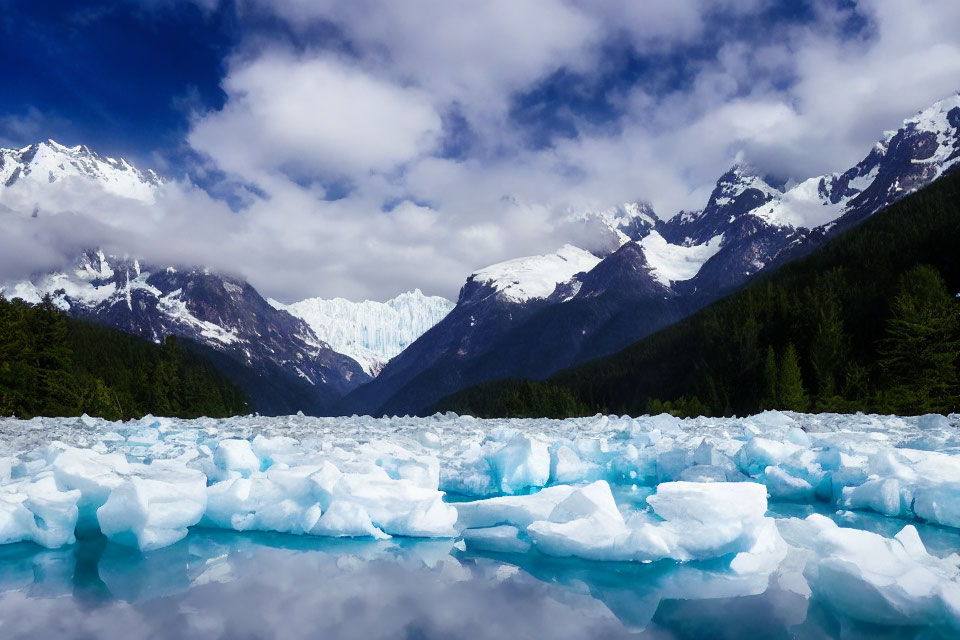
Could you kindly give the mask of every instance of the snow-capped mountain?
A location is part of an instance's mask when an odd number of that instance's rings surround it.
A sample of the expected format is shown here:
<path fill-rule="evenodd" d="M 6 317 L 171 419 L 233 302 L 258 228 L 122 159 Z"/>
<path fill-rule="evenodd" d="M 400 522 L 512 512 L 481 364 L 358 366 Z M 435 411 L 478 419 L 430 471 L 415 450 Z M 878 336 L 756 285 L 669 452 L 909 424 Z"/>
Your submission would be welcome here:
<path fill-rule="evenodd" d="M 369 376 L 376 376 L 390 360 L 445 317 L 454 306 L 453 302 L 438 296 L 426 296 L 418 288 L 382 303 L 373 301 L 354 302 L 341 298 L 330 299 L 312 298 L 287 305 L 268 299 L 271 305 L 305 321 L 319 338 L 328 344 L 336 351 L 355 359 Z"/>
<path fill-rule="evenodd" d="M 325 412 L 336 399 L 370 378 L 353 359 L 336 352 L 317 337 L 307 324 L 285 312 L 273 308 L 244 280 L 200 269 L 156 268 L 133 260 L 104 255 L 101 251 L 88 251 L 69 269 L 44 275 L 0 289 L 3 295 L 36 303 L 49 294 L 57 306 L 75 317 L 90 320 L 159 342 L 167 335 L 177 335 L 201 346 L 214 363 L 248 393 L 261 413 Z"/>
<path fill-rule="evenodd" d="M 725 224 L 724 215 L 750 215 L 772 226 L 815 229 L 819 227 L 830 228 L 833 223 L 844 225 L 864 218 L 903 196 L 925 186 L 960 163 L 960 96 L 953 96 L 935 104 L 914 117 L 907 119 L 899 130 L 887 132 L 860 163 L 844 172 L 810 178 L 784 192 L 776 190 L 744 167 L 737 166 L 721 179 L 707 207 L 699 212 L 684 213 L 664 225 L 674 241 L 690 238 L 701 241 Z M 737 205 L 732 211 L 724 207 L 735 201 Z"/>
<path fill-rule="evenodd" d="M 84 146 L 66 147 L 52 140 L 48 140 L 19 149 L 0 149 L 0 186 L 10 189 L 23 189 L 76 179 L 94 180 L 108 193 L 150 203 L 154 201 L 156 187 L 163 182 L 153 170 L 141 171 L 122 158 L 103 157 Z M 5 192 L 0 188 L 0 196 Z"/>
<path fill-rule="evenodd" d="M 257 400 L 263 412 L 413 413 L 425 409 L 444 395 L 478 382 L 507 377 L 542 378 L 561 368 L 611 352 L 688 315 L 749 282 L 754 276 L 810 251 L 889 204 L 954 169 L 960 161 L 960 96 L 953 96 L 905 121 L 899 130 L 886 133 L 861 162 L 846 171 L 812 178 L 781 192 L 744 165 L 737 165 L 721 176 L 703 209 L 679 213 L 664 221 L 642 202 L 571 215 L 571 221 L 585 223 L 583 247 L 568 245 L 551 254 L 509 260 L 476 271 L 467 278 L 455 306 L 413 292 L 388 303 L 307 300 L 288 307 L 270 305 L 245 281 L 195 268 L 168 268 L 89 251 L 71 268 L 8 286 L 3 293 L 35 300 L 47 292 L 68 312 L 156 340 L 171 333 L 197 342 Z M 125 161 L 102 157 L 84 147 L 65 147 L 50 141 L 15 150 L 0 150 L 0 206 L 5 196 L 77 180 L 96 181 L 108 193 L 151 203 L 162 181 L 152 172 L 141 172 Z M 603 242 L 592 236 L 599 227 Z"/>
<path fill-rule="evenodd" d="M 691 212 L 681 211 L 667 221 L 658 223 L 657 228 L 669 243 L 677 245 L 688 246 L 706 243 L 720 235 L 740 218 L 750 215 L 764 205 L 776 200 L 784 195 L 757 176 L 745 165 L 737 164 L 720 177 L 704 208 L 700 210 Z"/>
<path fill-rule="evenodd" d="M 682 211 L 666 221 L 661 222 L 651 236 L 641 241 L 650 258 L 674 259 L 692 249 L 694 256 L 702 258 L 685 271 L 686 277 L 673 279 L 672 286 L 675 290 L 705 303 L 725 295 L 768 266 L 786 259 L 791 249 L 803 246 L 810 235 L 809 230 L 761 215 L 762 211 L 777 204 L 787 195 L 772 187 L 745 165 L 737 164 L 721 176 L 703 209 L 691 212 Z M 665 242 L 655 242 L 654 234 L 660 234 Z"/>
<path fill-rule="evenodd" d="M 252 398 L 261 413 L 323 413 L 337 398 L 370 378 L 354 360 L 335 351 L 317 337 L 306 323 L 269 305 L 246 281 L 200 268 L 147 265 L 133 258 L 105 255 L 99 250 L 86 251 L 69 267 L 19 282 L 0 284 L 0 293 L 34 302 L 49 294 L 57 306 L 74 316 L 98 322 L 158 342 L 168 335 L 183 337 L 196 344 Z M 162 181 L 153 171 L 141 171 L 124 160 L 101 156 L 84 146 L 68 147 L 49 140 L 20 149 L 0 149 L 0 202 L 29 203 L 32 192 L 80 180 L 98 186 L 103 192 L 147 204 L 153 203 Z"/>
<path fill-rule="evenodd" d="M 520 258 L 479 270 L 467 279 L 453 312 L 390 363 L 375 381 L 351 393 L 342 409 L 401 414 L 422 411 L 444 395 L 478 382 L 509 377 L 543 378 L 557 370 L 618 349 L 692 313 L 749 282 L 757 274 L 812 251 L 838 233 L 955 168 L 960 161 L 960 96 L 951 96 L 908 120 L 897 131 L 887 132 L 862 161 L 847 171 L 811 178 L 785 191 L 776 189 L 744 165 L 736 165 L 720 177 L 705 207 L 660 221 L 646 206 L 626 205 L 605 212 L 582 214 L 583 219 L 597 218 L 616 233 L 620 247 L 608 255 L 567 246 L 554 255 Z"/>

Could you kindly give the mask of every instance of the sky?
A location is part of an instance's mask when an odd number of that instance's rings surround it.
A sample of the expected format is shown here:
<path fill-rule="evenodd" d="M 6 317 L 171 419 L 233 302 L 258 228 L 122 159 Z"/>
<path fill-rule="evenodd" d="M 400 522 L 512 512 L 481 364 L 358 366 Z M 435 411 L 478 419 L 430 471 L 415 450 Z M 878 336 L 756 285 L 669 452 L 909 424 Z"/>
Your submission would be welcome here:
<path fill-rule="evenodd" d="M 70 186 L 69 196 L 35 203 L 45 213 L 40 222 L 12 221 L 0 241 L 2 279 L 63 263 L 85 242 L 159 261 L 206 265 L 246 276 L 263 294 L 287 302 L 311 296 L 384 299 L 415 287 L 453 299 L 469 273 L 499 260 L 553 251 L 566 242 L 577 242 L 584 229 L 568 223 L 570 212 L 597 210 L 636 200 L 649 201 L 661 217 L 703 206 L 718 176 L 739 160 L 781 185 L 848 168 L 863 158 L 883 131 L 960 88 L 960 4 L 953 0 L 526 0 L 284 0 L 44 0 L 0 0 L 0 146 L 19 147 L 47 138 L 128 159 L 139 167 L 156 169 L 167 181 L 157 202 L 145 208 Z"/>

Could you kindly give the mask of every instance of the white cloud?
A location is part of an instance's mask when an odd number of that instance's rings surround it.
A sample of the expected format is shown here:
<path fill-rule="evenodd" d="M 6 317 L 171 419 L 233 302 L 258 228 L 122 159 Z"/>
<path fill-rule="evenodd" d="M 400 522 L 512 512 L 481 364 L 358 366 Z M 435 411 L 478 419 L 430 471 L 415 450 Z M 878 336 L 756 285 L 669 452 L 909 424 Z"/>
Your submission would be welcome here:
<path fill-rule="evenodd" d="M 575 64 L 584 54 L 587 46 L 600 40 L 604 34 L 597 19 L 562 0 L 487 0 L 483 2 L 468 0 L 415 0 L 411 2 L 386 2 L 379 0 L 293 0 L 286 2 L 256 0 L 255 4 L 288 20 L 294 29 L 303 28 L 318 20 L 332 23 L 342 29 L 348 39 L 357 46 L 362 59 L 391 72 L 397 80 L 413 79 L 441 102 L 458 101 L 478 119 L 505 110 L 511 92 L 518 90 L 564 64 Z"/>
<path fill-rule="evenodd" d="M 287 51 L 270 50 L 252 60 L 235 60 L 222 86 L 229 99 L 223 109 L 198 117 L 187 140 L 196 149 L 209 155 L 219 167 L 254 182 L 264 173 L 283 172 L 299 177 L 320 174 L 333 176 L 389 170 L 433 149 L 442 121 L 434 109 L 429 95 L 418 89 L 401 87 L 385 82 L 342 60 L 325 55 L 295 55 Z"/>
<path fill-rule="evenodd" d="M 625 2 L 621 0 L 577 0 L 576 4 L 582 11 L 595 16 L 603 23 L 607 33 L 621 31 L 627 34 L 640 49 L 674 46 L 679 43 L 687 43 L 699 37 L 710 27 L 709 19 L 713 16 L 733 17 L 751 12 L 761 6 L 761 0 L 645 0 L 641 2 Z"/>
<path fill-rule="evenodd" d="M 778 27 L 775 32 L 730 37 L 714 59 L 693 64 L 686 80 L 667 93 L 641 83 L 616 99 L 624 111 L 610 126 L 596 127 L 571 115 L 579 134 L 534 151 L 523 144 L 524 132 L 508 115 L 514 97 L 563 67 L 588 78 L 605 72 L 602 44 L 627 39 L 639 53 L 668 51 L 709 37 L 717 12 L 732 20 L 761 8 L 760 0 L 619 2 L 614 0 L 488 0 L 421 0 L 414 2 L 307 0 L 246 0 L 241 12 L 273 12 L 306 40 L 319 21 L 335 25 L 349 43 L 350 55 L 320 51 L 320 42 L 295 50 L 287 43 L 246 42 L 230 63 L 222 83 L 227 99 L 223 109 L 197 115 L 187 141 L 216 167 L 258 187 L 266 197 L 245 194 L 247 204 L 237 212 L 189 185 L 172 184 L 156 209 L 143 211 L 73 194 L 49 206 L 51 211 L 73 211 L 112 233 L 118 246 L 129 243 L 160 259 L 179 259 L 239 270 L 267 295 L 284 300 L 316 295 L 384 299 L 411 287 L 453 297 L 471 270 L 521 255 L 551 252 L 584 231 L 561 220 L 572 209 L 598 209 L 639 198 L 650 200 L 662 216 L 703 205 L 717 177 L 739 156 L 778 176 L 795 180 L 848 167 L 863 157 L 880 133 L 960 86 L 960 5 L 953 0 L 858 0 L 855 9 L 869 20 L 865 34 L 851 39 L 842 29 L 852 10 L 819 9 L 814 24 Z M 442 114 L 456 105 L 476 141 L 466 158 L 435 157 L 444 134 Z M 328 202 L 320 185 L 343 179 L 352 187 L 346 198 Z"/>

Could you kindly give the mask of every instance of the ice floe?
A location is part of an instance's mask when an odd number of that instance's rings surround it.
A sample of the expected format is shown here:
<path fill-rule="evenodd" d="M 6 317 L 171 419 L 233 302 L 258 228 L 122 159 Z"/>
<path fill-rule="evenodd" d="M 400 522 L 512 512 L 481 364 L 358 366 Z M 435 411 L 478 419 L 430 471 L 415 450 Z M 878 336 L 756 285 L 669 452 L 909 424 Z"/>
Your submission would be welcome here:
<path fill-rule="evenodd" d="M 805 566 L 804 575 L 813 591 L 825 602 L 853 618 L 870 623 L 892 625 L 940 625 L 960 628 L 960 556 L 955 553 L 945 558 L 938 558 L 928 553 L 914 526 L 906 525 L 891 539 L 872 532 L 839 526 L 831 519 L 815 514 L 804 520 L 792 519 L 780 522 L 780 527 L 791 544 L 810 553 Z"/>
<path fill-rule="evenodd" d="M 668 415 L 635 418 L 610 416 L 565 420 L 480 420 L 452 415 L 423 418 L 314 418 L 302 417 L 179 420 L 153 417 L 117 424 L 93 418 L 0 420 L 0 543 L 32 542 L 53 549 L 74 543 L 78 534 L 99 530 L 113 542 L 148 553 L 176 544 L 193 527 L 339 538 L 437 538 L 466 551 L 637 564 L 666 562 L 685 567 L 657 589 L 714 597 L 762 593 L 770 583 L 801 598 L 819 598 L 853 619 L 875 624 L 960 626 L 960 555 L 928 552 L 911 523 L 960 529 L 960 416 L 905 417 L 767 412 L 747 418 L 680 420 Z M 897 535 L 866 532 L 817 515 L 802 519 L 775 515 L 779 505 L 817 505 L 820 512 L 876 513 L 900 523 Z"/>

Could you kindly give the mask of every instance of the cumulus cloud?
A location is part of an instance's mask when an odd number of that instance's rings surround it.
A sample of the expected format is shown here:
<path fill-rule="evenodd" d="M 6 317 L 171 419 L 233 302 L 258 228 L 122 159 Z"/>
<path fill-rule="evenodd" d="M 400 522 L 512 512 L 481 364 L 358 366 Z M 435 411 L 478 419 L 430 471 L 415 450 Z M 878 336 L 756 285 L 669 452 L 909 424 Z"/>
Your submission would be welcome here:
<path fill-rule="evenodd" d="M 346 61 L 327 55 L 296 55 L 289 51 L 270 50 L 253 59 L 234 62 L 222 85 L 229 99 L 223 109 L 199 117 L 188 137 L 190 145 L 213 158 L 220 168 L 254 181 L 262 174 L 280 171 L 297 176 L 351 174 L 387 170 L 430 151 L 436 143 L 441 126 L 441 120 L 428 94 L 420 89 L 403 87 L 380 80 Z"/>
<path fill-rule="evenodd" d="M 278 3 L 267 0 L 252 0 L 264 11 L 273 13 L 289 22 L 294 29 L 303 29 L 318 21 L 335 24 L 358 49 L 359 57 L 388 71 L 398 80 L 412 79 L 442 102 L 458 102 L 477 119 L 506 109 L 512 92 L 519 90 L 560 66 L 577 64 L 590 44 L 599 42 L 605 34 L 597 20 L 564 0 L 532 0 L 525 2 L 498 0 L 475 2 L 468 0 L 417 0 L 411 3 L 384 2 L 380 0 L 294 0 Z"/>
<path fill-rule="evenodd" d="M 605 208 L 636 199 L 649 200 L 662 217 L 703 206 L 716 178 L 738 158 L 787 181 L 845 169 L 860 160 L 883 131 L 960 86 L 960 5 L 952 0 L 857 0 L 851 4 L 815 3 L 810 19 L 767 23 L 757 17 L 773 8 L 761 0 L 686 0 L 639 2 L 564 0 L 511 1 L 419 0 L 414 3 L 319 0 L 238 2 L 240 19 L 267 15 L 283 22 L 296 37 L 264 43 L 262 37 L 243 42 L 225 67 L 223 108 L 194 115 L 186 142 L 206 159 L 204 170 L 226 172 L 228 180 L 211 194 L 245 184 L 238 211 L 188 183 L 168 185 L 157 206 L 132 217 L 114 214 L 112 206 L 75 196 L 47 208 L 86 217 L 113 231 L 118 243 L 136 242 L 123 234 L 151 239 L 137 244 L 160 258 L 202 262 L 238 271 L 266 294 L 286 301 L 314 295 L 383 299 L 414 286 L 453 298 L 469 272 L 496 261 L 554 250 L 566 241 L 583 241 L 583 227 L 567 222 L 570 211 Z M 600 97 L 614 106 L 602 124 L 572 107 L 564 114 L 572 129 L 531 148 L 524 123 L 513 117 L 518 96 L 547 86 L 559 71 L 574 79 L 567 92 L 605 91 L 592 83 L 609 71 L 612 44 L 650 63 L 677 67 L 650 72 L 679 75 L 674 83 L 648 82 L 645 75 Z M 465 131 L 471 143 L 451 154 L 446 148 Z M 695 56 L 697 47 L 713 47 L 715 56 Z"/>

